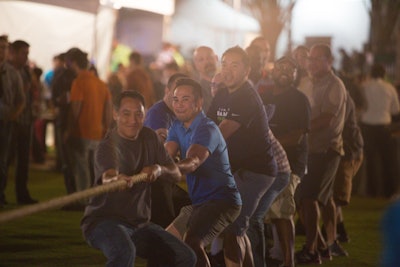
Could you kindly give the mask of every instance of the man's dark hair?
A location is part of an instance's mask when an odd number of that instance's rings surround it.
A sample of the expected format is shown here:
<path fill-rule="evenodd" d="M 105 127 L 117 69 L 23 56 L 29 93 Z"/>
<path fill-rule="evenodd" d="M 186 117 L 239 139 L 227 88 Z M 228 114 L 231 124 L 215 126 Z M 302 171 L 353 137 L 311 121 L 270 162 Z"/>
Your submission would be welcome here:
<path fill-rule="evenodd" d="M 266 42 L 267 40 L 266 38 L 262 36 L 257 36 L 259 37 L 254 38 L 250 44 L 249 46 L 254 46 L 257 42 L 262 41 L 262 42 Z"/>
<path fill-rule="evenodd" d="M 0 41 L 3 41 L 8 43 L 8 36 L 6 35 L 0 35 Z"/>
<path fill-rule="evenodd" d="M 71 62 L 75 62 L 78 66 L 79 68 L 83 69 L 87 69 L 88 67 L 89 61 L 87 57 L 89 55 L 78 48 L 72 48 L 68 50 L 65 55 L 65 60 Z"/>
<path fill-rule="evenodd" d="M 291 64 L 296 70 L 298 67 L 298 66 L 296 62 L 293 58 L 286 56 L 284 56 L 275 61 L 275 65 L 278 64 L 287 63 Z"/>
<path fill-rule="evenodd" d="M 132 90 L 127 90 L 120 93 L 120 94 L 115 97 L 113 105 L 114 105 L 114 109 L 117 111 L 120 109 L 121 103 L 123 99 L 128 97 L 139 100 L 143 105 L 145 108 L 145 103 L 144 98 L 139 92 Z"/>
<path fill-rule="evenodd" d="M 172 75 L 171 75 L 169 79 L 168 80 L 167 84 L 167 88 L 171 90 L 172 89 L 176 89 L 171 87 L 173 86 L 173 85 L 177 79 L 184 78 L 189 78 L 186 74 L 180 73 L 176 73 Z"/>
<path fill-rule="evenodd" d="M 250 61 L 248 55 L 245 50 L 238 46 L 235 46 L 228 49 L 223 53 L 222 58 L 222 59 L 224 58 L 226 54 L 230 53 L 234 53 L 240 55 L 241 57 L 242 62 L 245 66 L 247 69 L 250 65 Z"/>
<path fill-rule="evenodd" d="M 25 41 L 21 40 L 17 40 L 15 41 L 10 44 L 10 48 L 14 51 L 18 51 L 24 48 L 30 47 L 30 45 Z"/>
<path fill-rule="evenodd" d="M 196 101 L 199 99 L 203 98 L 202 89 L 201 85 L 196 81 L 190 78 L 179 78 L 181 79 L 177 79 L 175 89 L 174 89 L 175 91 L 177 87 L 182 86 L 190 86 L 194 95 L 194 97 Z"/>
<path fill-rule="evenodd" d="M 307 47 L 303 45 L 300 45 L 296 47 L 293 51 L 293 53 L 295 53 L 302 50 L 307 52 L 307 53 L 309 52 L 309 48 L 307 48 Z"/>
<path fill-rule="evenodd" d="M 141 54 L 135 51 L 133 53 L 132 51 L 130 55 L 129 56 L 129 60 L 135 62 L 135 64 L 140 65 L 141 65 L 143 60 L 142 61 L 142 57 Z"/>
<path fill-rule="evenodd" d="M 164 67 L 164 69 L 173 70 L 178 72 L 180 71 L 180 67 L 179 66 L 176 62 L 177 61 L 173 61 L 169 63 L 167 63 Z"/>
<path fill-rule="evenodd" d="M 386 74 L 386 72 L 385 68 L 382 64 L 378 63 L 375 63 L 371 68 L 370 72 L 370 76 L 375 79 L 382 78 L 384 78 Z"/>

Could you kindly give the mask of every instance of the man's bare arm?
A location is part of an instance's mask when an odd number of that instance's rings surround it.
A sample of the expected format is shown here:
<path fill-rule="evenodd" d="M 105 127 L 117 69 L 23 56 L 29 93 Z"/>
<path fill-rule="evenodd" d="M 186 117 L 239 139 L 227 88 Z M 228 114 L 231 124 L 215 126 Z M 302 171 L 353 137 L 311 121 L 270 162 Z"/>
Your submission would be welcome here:
<path fill-rule="evenodd" d="M 210 153 L 207 148 L 201 145 L 196 144 L 192 144 L 189 148 L 186 155 L 186 158 L 182 160 L 177 163 L 178 166 L 180 171 L 184 174 L 189 173 L 194 171 L 209 157 Z"/>

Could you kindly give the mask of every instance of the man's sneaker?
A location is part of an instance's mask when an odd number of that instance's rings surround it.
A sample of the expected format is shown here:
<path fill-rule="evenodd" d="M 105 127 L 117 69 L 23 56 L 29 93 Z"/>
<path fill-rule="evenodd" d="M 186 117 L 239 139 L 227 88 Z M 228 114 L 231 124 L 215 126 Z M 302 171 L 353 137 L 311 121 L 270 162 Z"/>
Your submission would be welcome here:
<path fill-rule="evenodd" d="M 341 243 L 349 243 L 350 241 L 350 239 L 348 235 L 346 235 L 338 234 L 337 236 L 337 240 Z"/>
<path fill-rule="evenodd" d="M 331 253 L 332 256 L 348 256 L 348 252 L 343 249 L 338 242 L 338 241 L 335 240 L 333 244 L 329 245 L 329 249 Z"/>
<path fill-rule="evenodd" d="M 298 219 L 295 224 L 295 234 L 298 235 L 305 235 L 305 228 L 303 224 L 300 220 L 301 219 Z"/>
<path fill-rule="evenodd" d="M 295 258 L 296 264 L 301 265 L 316 264 L 320 264 L 322 263 L 321 258 L 318 252 L 316 252 L 313 254 L 308 251 L 304 245 L 303 248 L 303 249 L 295 253 Z"/>
<path fill-rule="evenodd" d="M 318 249 L 318 251 L 322 260 L 324 261 L 325 260 L 331 261 L 332 259 L 332 257 L 330 249 L 328 247 L 324 249 Z"/>
<path fill-rule="evenodd" d="M 209 258 L 211 267 L 225 267 L 225 265 L 224 254 L 222 250 L 215 255 L 211 255 L 211 253 L 207 253 Z"/>
<path fill-rule="evenodd" d="M 347 233 L 345 226 L 343 222 L 339 222 L 341 223 L 338 223 L 336 229 L 337 227 L 337 240 L 341 243 L 346 243 L 350 242 L 350 239 Z"/>

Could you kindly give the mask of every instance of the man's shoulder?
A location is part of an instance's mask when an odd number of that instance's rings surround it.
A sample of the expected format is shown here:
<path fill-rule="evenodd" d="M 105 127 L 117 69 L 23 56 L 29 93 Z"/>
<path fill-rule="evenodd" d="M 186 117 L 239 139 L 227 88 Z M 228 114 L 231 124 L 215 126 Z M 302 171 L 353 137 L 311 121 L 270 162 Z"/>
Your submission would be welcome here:
<path fill-rule="evenodd" d="M 155 116 L 162 115 L 168 111 L 169 110 L 167 106 L 163 100 L 161 100 L 157 102 L 149 108 L 146 115 L 151 115 Z"/>
<path fill-rule="evenodd" d="M 295 99 L 295 100 L 303 103 L 304 104 L 309 104 L 309 102 L 307 96 L 303 92 L 296 88 L 292 88 L 288 91 L 288 95 Z"/>

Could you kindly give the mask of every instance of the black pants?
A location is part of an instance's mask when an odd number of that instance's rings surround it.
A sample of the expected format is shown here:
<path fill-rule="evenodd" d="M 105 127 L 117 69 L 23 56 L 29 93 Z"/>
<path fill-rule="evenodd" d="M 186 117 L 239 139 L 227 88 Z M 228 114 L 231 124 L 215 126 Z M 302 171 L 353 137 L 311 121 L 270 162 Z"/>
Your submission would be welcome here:
<path fill-rule="evenodd" d="M 396 148 L 395 141 L 391 136 L 389 127 L 384 125 L 372 125 L 362 124 L 361 126 L 365 147 L 365 159 L 367 174 L 366 173 L 367 181 L 367 194 L 372 197 L 382 196 L 389 197 L 396 193 L 397 193 L 398 187 L 396 164 Z"/>
<path fill-rule="evenodd" d="M 29 169 L 29 164 L 31 147 L 32 131 L 32 124 L 15 123 L 14 126 L 11 145 L 10 148 L 10 164 L 15 158 L 15 185 L 17 202 L 23 202 L 31 198 L 28 190 L 27 185 Z"/>

